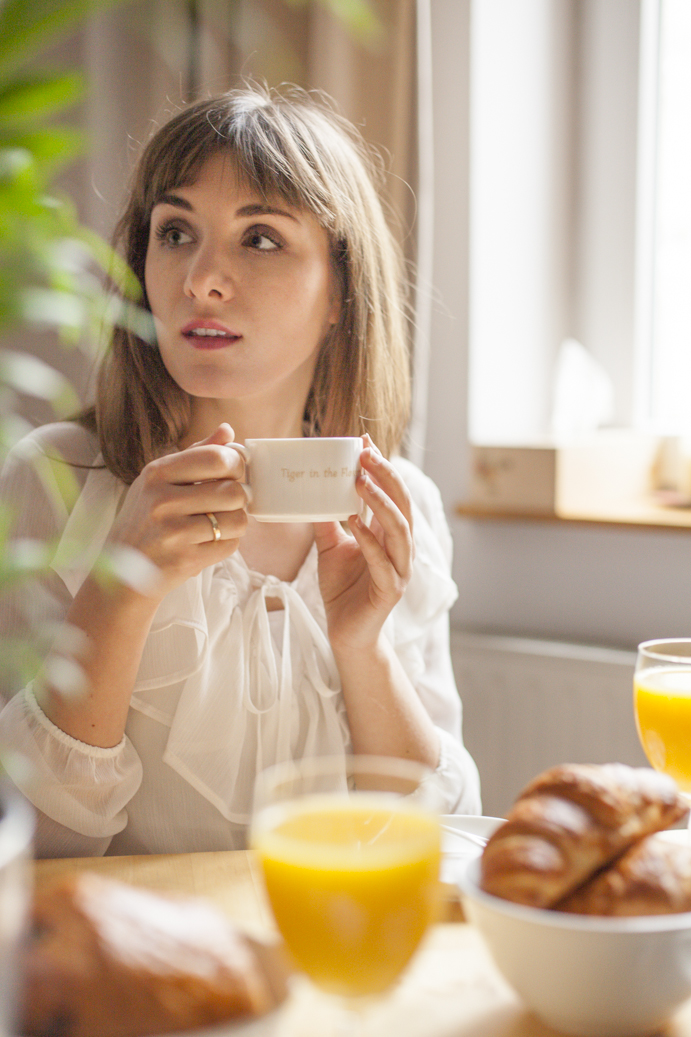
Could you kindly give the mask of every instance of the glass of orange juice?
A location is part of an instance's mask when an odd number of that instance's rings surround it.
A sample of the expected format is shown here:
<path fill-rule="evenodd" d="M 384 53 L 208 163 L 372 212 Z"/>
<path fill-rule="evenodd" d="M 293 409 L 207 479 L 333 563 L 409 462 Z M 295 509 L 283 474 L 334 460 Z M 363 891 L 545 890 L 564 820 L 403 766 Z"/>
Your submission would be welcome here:
<path fill-rule="evenodd" d="M 650 640 L 639 645 L 634 678 L 634 708 L 639 738 L 649 761 L 654 768 L 671 776 L 677 783 L 681 792 L 691 800 L 691 638 Z"/>
<path fill-rule="evenodd" d="M 431 922 L 438 916 L 440 856 L 439 799 L 432 772 L 418 763 L 393 758 L 353 756 L 344 758 L 314 758 L 273 766 L 259 775 L 255 790 L 255 807 L 249 840 L 262 869 L 265 886 L 276 922 L 297 967 L 321 990 L 342 1000 L 355 1014 L 352 1025 L 364 1006 L 390 988 L 408 964 Z"/>

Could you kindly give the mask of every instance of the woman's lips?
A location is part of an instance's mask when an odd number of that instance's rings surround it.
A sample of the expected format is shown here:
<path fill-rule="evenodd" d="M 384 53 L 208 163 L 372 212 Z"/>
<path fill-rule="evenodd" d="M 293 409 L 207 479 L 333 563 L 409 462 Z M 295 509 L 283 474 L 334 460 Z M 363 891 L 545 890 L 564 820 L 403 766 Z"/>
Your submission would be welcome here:
<path fill-rule="evenodd" d="M 214 349 L 221 348 L 243 337 L 219 322 L 208 320 L 198 320 L 190 322 L 181 329 L 181 333 L 195 348 L 206 349 Z"/>

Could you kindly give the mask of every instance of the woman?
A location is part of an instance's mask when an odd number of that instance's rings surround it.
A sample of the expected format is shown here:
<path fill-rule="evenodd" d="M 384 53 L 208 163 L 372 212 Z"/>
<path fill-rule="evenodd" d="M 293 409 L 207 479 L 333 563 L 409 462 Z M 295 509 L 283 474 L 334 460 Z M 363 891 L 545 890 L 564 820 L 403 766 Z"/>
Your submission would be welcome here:
<path fill-rule="evenodd" d="M 245 89 L 188 107 L 156 133 L 142 156 L 116 239 L 144 289 L 144 304 L 154 317 L 155 345 L 119 329 L 101 369 L 95 406 L 77 422 L 48 425 L 16 446 L 4 469 L 2 491 L 16 506 L 16 535 L 58 541 L 49 578 L 5 609 L 8 631 L 17 630 L 28 607 L 33 619 L 67 620 L 70 637 L 56 641 L 43 674 L 10 699 L 0 717 L 0 737 L 30 759 L 32 774 L 19 782 L 38 810 L 37 853 L 49 856 L 229 849 L 243 846 L 255 774 L 270 763 L 310 754 L 371 753 L 416 758 L 438 771 L 448 813 L 479 811 L 478 774 L 460 739 L 460 709 L 448 653 L 448 610 L 457 593 L 449 574 L 450 539 L 437 489 L 412 464 L 395 455 L 408 414 L 409 386 L 402 265 L 374 186 L 374 170 L 353 128 L 297 90 L 286 97 Z M 346 530 L 337 523 L 266 525 L 247 517 L 241 458 L 225 445 L 236 439 L 358 434 L 364 438 L 358 492 L 372 521 L 351 516 Z M 85 678 L 83 694 L 62 695 L 59 667 L 77 656 Z M 99 557 L 135 560 L 141 575 L 103 581 Z M 66 469 L 77 478 L 74 500 L 47 492 L 46 479 L 63 484 Z"/>

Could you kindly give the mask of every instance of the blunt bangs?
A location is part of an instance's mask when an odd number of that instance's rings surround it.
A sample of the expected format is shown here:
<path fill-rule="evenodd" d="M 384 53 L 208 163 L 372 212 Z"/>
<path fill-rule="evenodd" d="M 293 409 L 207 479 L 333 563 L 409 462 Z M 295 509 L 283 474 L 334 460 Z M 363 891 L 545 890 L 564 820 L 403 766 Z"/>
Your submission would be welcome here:
<path fill-rule="evenodd" d="M 348 234 L 348 200 L 358 175 L 361 160 L 346 140 L 317 109 L 286 107 L 259 92 L 252 92 L 194 104 L 172 119 L 156 136 L 144 158 L 144 196 L 141 208 L 142 220 L 148 223 L 152 209 L 161 196 L 177 186 L 193 183 L 206 160 L 226 151 L 235 163 L 241 177 L 267 200 L 281 198 L 293 207 L 310 211 L 323 227 L 338 237 Z"/>

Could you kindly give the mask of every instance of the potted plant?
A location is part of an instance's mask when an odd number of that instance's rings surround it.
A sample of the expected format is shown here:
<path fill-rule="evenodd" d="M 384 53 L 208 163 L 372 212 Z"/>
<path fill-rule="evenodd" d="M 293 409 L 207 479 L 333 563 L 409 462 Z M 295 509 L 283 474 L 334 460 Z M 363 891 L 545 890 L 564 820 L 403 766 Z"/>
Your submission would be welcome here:
<path fill-rule="evenodd" d="M 103 319 L 104 295 L 96 269 L 106 267 L 117 276 L 126 276 L 106 245 L 80 224 L 73 205 L 54 191 L 56 173 L 79 152 L 80 140 L 74 129 L 55 118 L 81 97 L 81 76 L 71 71 L 36 71 L 36 56 L 64 30 L 97 7 L 114 0 L 0 0 L 0 464 L 8 445 L 23 431 L 19 410 L 20 394 L 30 394 L 51 401 L 59 415 L 78 407 L 77 396 L 63 377 L 36 357 L 7 348 L 8 335 L 22 329 L 53 327 L 68 345 L 91 337 L 96 322 Z M 17 947 L 25 922 L 29 896 L 31 851 L 34 820 L 31 807 L 10 782 L 0 777 L 0 1037 L 7 1037 L 12 1031 L 12 1015 L 18 987 Z M 0 610 L 6 590 L 19 580 L 34 578 L 48 560 L 47 545 L 8 543 L 9 515 L 0 509 Z M 18 675 L 32 654 L 32 644 L 0 639 L 0 670 Z M 0 746 L 0 774 L 11 765 L 7 747 Z"/>

